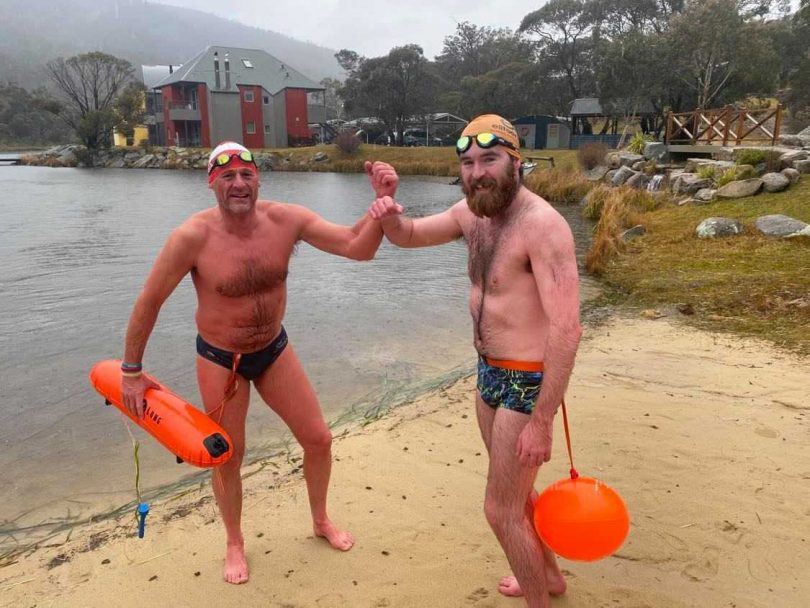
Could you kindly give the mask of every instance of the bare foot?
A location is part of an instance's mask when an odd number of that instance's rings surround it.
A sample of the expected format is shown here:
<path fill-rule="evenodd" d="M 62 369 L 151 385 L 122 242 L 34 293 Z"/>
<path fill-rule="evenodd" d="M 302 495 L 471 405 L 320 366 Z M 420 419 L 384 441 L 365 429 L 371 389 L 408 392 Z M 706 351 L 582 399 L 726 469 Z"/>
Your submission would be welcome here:
<path fill-rule="evenodd" d="M 522 597 L 523 593 L 518 582 L 514 576 L 504 576 L 499 583 L 498 590 L 502 595 L 512 597 Z M 567 590 L 567 584 L 562 574 L 558 572 L 558 576 L 550 577 L 547 572 L 547 589 L 550 595 L 554 596 L 561 595 Z"/>
<path fill-rule="evenodd" d="M 249 577 L 249 570 L 245 555 L 243 544 L 227 545 L 223 575 L 225 581 L 232 584 L 241 584 L 247 582 Z"/>
<path fill-rule="evenodd" d="M 313 531 L 316 536 L 324 538 L 328 541 L 333 548 L 343 551 L 347 551 L 352 548 L 354 541 L 353 537 L 350 532 L 337 529 L 328 519 L 325 522 L 313 525 Z"/>

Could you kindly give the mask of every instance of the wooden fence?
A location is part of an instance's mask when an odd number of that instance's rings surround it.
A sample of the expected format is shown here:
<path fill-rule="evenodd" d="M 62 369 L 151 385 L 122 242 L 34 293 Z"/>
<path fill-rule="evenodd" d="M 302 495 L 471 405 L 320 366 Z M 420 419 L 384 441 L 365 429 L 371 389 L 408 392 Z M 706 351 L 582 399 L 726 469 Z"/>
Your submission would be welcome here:
<path fill-rule="evenodd" d="M 782 117 L 782 107 L 778 104 L 776 107 L 759 110 L 751 110 L 729 106 L 721 109 L 699 110 L 683 113 L 668 113 L 665 140 L 667 144 L 709 145 L 720 145 L 725 146 L 755 143 L 774 145 L 778 139 Z"/>

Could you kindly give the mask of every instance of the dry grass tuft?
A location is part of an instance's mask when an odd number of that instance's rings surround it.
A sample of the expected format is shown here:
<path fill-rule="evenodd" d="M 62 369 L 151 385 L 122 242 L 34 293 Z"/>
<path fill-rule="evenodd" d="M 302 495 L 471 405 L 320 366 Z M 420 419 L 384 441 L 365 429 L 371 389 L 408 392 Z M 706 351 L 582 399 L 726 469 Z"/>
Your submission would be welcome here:
<path fill-rule="evenodd" d="M 536 170 L 526 177 L 524 181 L 528 188 L 548 201 L 558 204 L 575 204 L 580 202 L 593 186 L 584 176 L 573 168 L 567 167 L 562 169 L 550 169 Z"/>

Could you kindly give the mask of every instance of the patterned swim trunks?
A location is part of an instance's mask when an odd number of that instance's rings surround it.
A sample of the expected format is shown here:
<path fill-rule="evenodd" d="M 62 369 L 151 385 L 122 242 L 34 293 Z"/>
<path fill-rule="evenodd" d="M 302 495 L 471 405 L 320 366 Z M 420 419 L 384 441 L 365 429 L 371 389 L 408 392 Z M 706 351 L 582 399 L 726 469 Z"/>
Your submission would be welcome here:
<path fill-rule="evenodd" d="M 479 355 L 478 366 L 477 388 L 484 402 L 492 408 L 501 407 L 524 414 L 531 414 L 541 389 L 543 377 L 543 364 L 495 360 Z M 517 366 L 522 369 L 512 369 Z"/>

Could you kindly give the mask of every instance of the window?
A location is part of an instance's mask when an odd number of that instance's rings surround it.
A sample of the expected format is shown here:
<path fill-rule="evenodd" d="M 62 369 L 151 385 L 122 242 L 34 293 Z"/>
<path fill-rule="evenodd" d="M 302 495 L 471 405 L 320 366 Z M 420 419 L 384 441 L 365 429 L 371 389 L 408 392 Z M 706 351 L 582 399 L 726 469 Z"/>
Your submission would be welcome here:
<path fill-rule="evenodd" d="M 264 133 L 266 134 L 270 134 L 271 130 L 271 128 L 269 124 L 265 124 L 264 127 Z"/>
<path fill-rule="evenodd" d="M 250 69 L 254 68 L 254 67 L 251 61 L 245 58 L 242 58 L 241 61 L 242 62 L 244 67 Z"/>
<path fill-rule="evenodd" d="M 254 121 L 248 121 L 246 125 L 246 133 L 249 134 L 255 134 L 256 130 Z"/>
<path fill-rule="evenodd" d="M 244 93 L 244 98 L 245 102 L 254 102 L 254 92 L 251 90 L 246 90 Z"/>
<path fill-rule="evenodd" d="M 266 95 L 264 96 L 263 97 L 263 101 L 264 105 L 269 105 L 270 103 L 270 97 Z"/>

